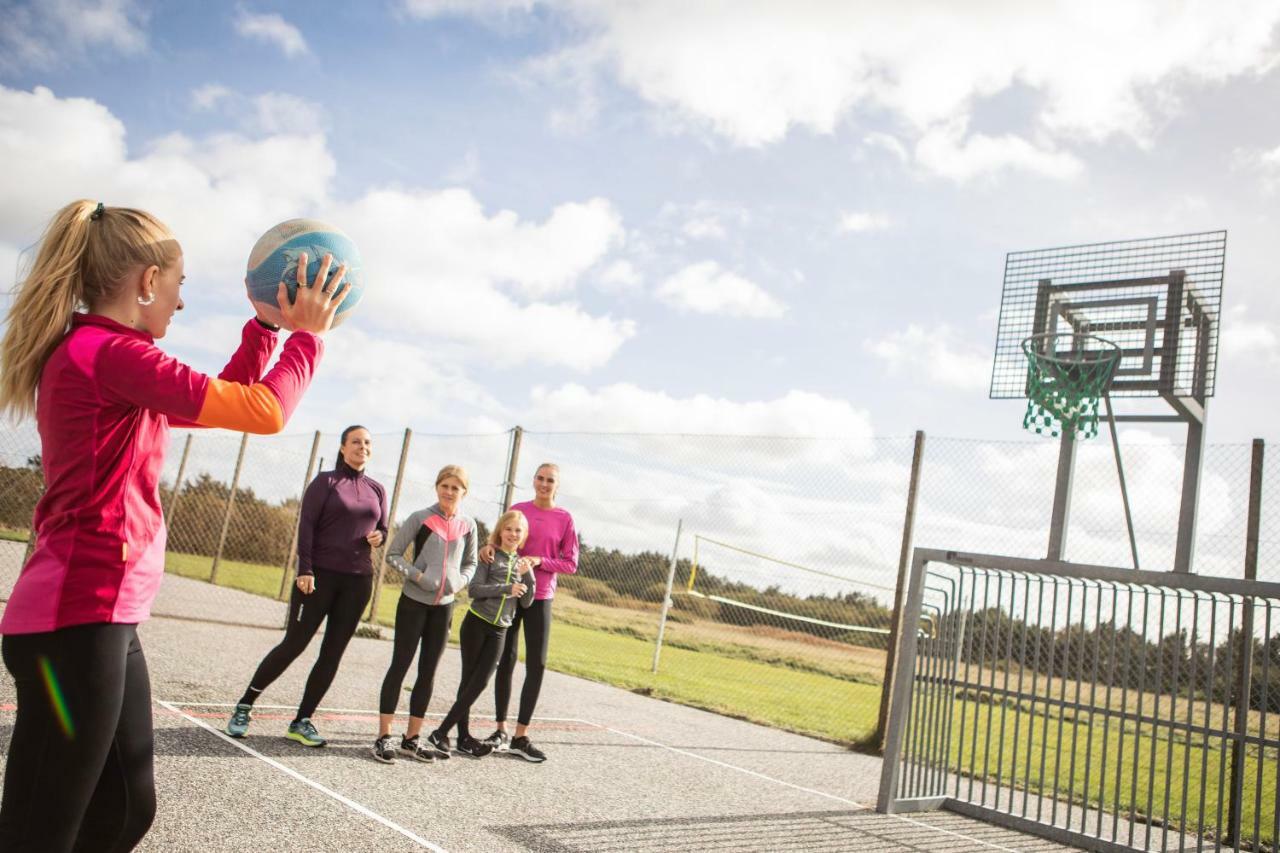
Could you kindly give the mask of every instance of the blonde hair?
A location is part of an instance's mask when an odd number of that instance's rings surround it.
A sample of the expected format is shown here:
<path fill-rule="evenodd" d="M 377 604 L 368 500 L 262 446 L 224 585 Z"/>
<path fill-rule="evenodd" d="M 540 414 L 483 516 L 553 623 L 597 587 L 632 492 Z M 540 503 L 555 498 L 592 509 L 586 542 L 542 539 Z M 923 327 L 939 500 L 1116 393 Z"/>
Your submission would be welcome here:
<path fill-rule="evenodd" d="M 465 491 L 469 492 L 469 477 L 466 471 L 462 466 L 449 464 L 441 468 L 436 478 L 435 485 L 438 486 L 446 479 L 452 477 L 458 480 L 462 485 Z"/>
<path fill-rule="evenodd" d="M 520 510 L 509 510 L 501 515 L 490 532 L 488 539 L 488 544 L 496 548 L 501 547 L 501 531 L 509 522 L 519 519 L 523 532 L 516 547 L 521 547 L 527 539 L 529 531 L 527 519 Z"/>
<path fill-rule="evenodd" d="M 55 215 L 42 235 L 33 265 L 23 281 L 15 287 L 0 352 L 0 412 L 19 417 L 34 414 L 37 390 L 45 363 L 66 334 L 74 312 L 81 306 L 91 307 L 114 298 L 128 274 L 139 266 L 167 268 L 178 259 L 180 248 L 167 227 L 149 213 L 132 208 L 106 208 L 84 198 L 66 205 Z"/>

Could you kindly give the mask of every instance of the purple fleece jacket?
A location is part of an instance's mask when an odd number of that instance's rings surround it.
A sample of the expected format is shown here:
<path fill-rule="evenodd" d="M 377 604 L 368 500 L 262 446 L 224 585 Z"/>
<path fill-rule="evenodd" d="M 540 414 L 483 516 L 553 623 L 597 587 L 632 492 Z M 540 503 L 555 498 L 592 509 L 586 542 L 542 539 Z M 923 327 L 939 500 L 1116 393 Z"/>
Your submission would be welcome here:
<path fill-rule="evenodd" d="M 309 485 L 303 497 L 298 538 L 298 575 L 311 575 L 316 570 L 362 575 L 373 574 L 371 548 L 365 537 L 376 529 L 387 535 L 388 521 L 386 493 L 382 484 L 348 466 L 340 457 L 336 469 L 319 474 Z"/>

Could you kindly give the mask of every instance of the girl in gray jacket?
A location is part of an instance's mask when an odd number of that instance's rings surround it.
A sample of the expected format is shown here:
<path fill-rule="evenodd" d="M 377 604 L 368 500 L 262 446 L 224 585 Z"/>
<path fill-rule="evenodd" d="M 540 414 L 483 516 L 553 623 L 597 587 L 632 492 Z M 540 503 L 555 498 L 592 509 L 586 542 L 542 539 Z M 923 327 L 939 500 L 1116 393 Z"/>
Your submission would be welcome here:
<path fill-rule="evenodd" d="M 456 701 L 438 728 L 428 735 L 428 742 L 438 751 L 449 751 L 448 733 L 456 724 L 458 731 L 457 750 L 476 758 L 486 756 L 494 747 L 472 737 L 469 730 L 469 714 L 471 706 L 487 686 L 494 672 L 517 607 L 528 608 L 534 600 L 535 582 L 531 561 L 516 555 L 529 533 L 526 517 L 519 511 L 509 511 L 499 518 L 489 538 L 489 544 L 494 546 L 494 557 L 492 563 L 480 563 L 469 587 L 471 603 L 460 631 L 462 672 Z"/>
<path fill-rule="evenodd" d="M 448 750 L 437 750 L 418 741 L 433 688 L 434 674 L 449 637 L 455 594 L 471 581 L 477 565 L 477 534 L 475 521 L 459 512 L 459 505 L 468 488 L 468 475 L 461 466 L 448 465 L 441 469 L 436 479 L 438 503 L 412 514 L 398 529 L 388 548 L 388 563 L 406 576 L 396 613 L 392 659 L 382 685 L 380 699 L 380 731 L 372 752 L 376 760 L 393 764 L 395 755 L 391 729 L 406 672 L 420 646 L 417 677 L 410 695 L 408 727 L 399 748 L 422 762 L 449 757 Z M 415 544 L 412 563 L 403 556 L 410 543 Z"/>

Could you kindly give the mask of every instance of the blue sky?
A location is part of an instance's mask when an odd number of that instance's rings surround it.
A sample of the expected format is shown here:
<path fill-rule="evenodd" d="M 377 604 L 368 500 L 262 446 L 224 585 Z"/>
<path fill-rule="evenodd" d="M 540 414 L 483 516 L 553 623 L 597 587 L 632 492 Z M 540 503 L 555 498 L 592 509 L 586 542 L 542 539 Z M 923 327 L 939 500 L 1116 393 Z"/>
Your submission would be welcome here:
<path fill-rule="evenodd" d="M 277 220 L 309 215 L 335 222 L 362 244 L 370 282 L 366 305 L 330 338 L 324 370 L 289 431 L 359 420 L 378 430 L 498 431 L 518 422 L 535 429 L 845 435 L 910 433 L 1021 438 L 1019 404 L 986 399 L 1005 252 L 1022 249 L 1224 228 L 1229 231 L 1218 389 L 1210 420 L 1210 441 L 1239 441 L 1273 432 L 1280 326 L 1276 241 L 1280 177 L 1280 3 L 1119 3 L 542 2 L 184 3 L 61 1 L 0 6 L 8 24 L 0 38 L 0 269 L 11 274 L 53 210 L 76 196 L 147 207 L 172 225 L 187 252 L 188 306 L 163 346 L 213 371 L 246 314 L 240 278 L 253 239 Z"/>

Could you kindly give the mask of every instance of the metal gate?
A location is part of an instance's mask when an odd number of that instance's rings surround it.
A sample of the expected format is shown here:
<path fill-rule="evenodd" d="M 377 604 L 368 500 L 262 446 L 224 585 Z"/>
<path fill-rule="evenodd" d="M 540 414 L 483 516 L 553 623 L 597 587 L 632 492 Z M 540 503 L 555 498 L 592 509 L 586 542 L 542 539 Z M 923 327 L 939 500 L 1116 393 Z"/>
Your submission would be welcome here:
<path fill-rule="evenodd" d="M 1084 848 L 1103 851 L 1221 849 L 1275 851 L 1280 832 L 1280 584 L 919 549 L 915 550 L 901 624 L 878 808 L 885 813 L 945 808 Z"/>

